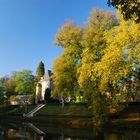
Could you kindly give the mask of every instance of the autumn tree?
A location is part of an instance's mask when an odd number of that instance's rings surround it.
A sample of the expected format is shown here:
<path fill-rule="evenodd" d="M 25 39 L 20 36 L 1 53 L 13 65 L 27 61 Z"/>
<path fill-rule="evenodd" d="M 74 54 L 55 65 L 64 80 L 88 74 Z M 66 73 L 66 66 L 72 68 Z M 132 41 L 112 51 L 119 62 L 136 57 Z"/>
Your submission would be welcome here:
<path fill-rule="evenodd" d="M 63 52 L 61 56 L 57 58 L 54 62 L 53 69 L 54 76 L 53 77 L 56 92 L 63 95 L 67 94 L 70 95 L 74 95 L 73 93 L 79 89 L 83 91 L 84 93 L 85 99 L 89 104 L 89 108 L 92 108 L 94 115 L 94 117 L 98 119 L 99 121 L 103 119 L 106 111 L 106 101 L 105 94 L 101 93 L 98 87 L 99 80 L 94 72 L 95 66 L 96 63 L 101 61 L 102 57 L 104 53 L 103 50 L 107 47 L 106 42 L 106 40 L 104 36 L 105 32 L 109 30 L 115 26 L 119 24 L 115 17 L 113 13 L 108 12 L 101 10 L 97 9 L 93 11 L 92 10 L 91 16 L 88 21 L 86 25 L 83 28 L 81 27 L 76 26 L 71 22 L 64 24 L 56 36 L 56 45 L 60 46 L 63 48 Z"/>
<path fill-rule="evenodd" d="M 94 117 L 99 123 L 103 122 L 106 117 L 108 107 L 113 105 L 115 100 L 124 100 L 123 96 L 128 98 L 128 90 L 130 95 L 132 91 L 136 95 L 139 87 L 140 79 L 140 28 L 140 24 L 135 22 L 134 23 L 134 19 L 125 21 L 120 14 L 118 21 L 113 13 L 104 11 L 99 9 L 95 9 L 97 10 L 92 11 L 90 16 L 85 26 L 81 27 L 77 26 L 71 22 L 65 23 L 57 34 L 55 42 L 57 46 L 61 46 L 63 48 L 63 52 L 61 56 L 57 58 L 54 62 L 53 69 L 53 79 L 55 87 L 55 91 L 59 94 L 69 96 L 74 94 L 77 89 L 83 90 L 85 99 L 88 103 L 89 107 L 93 111 Z M 121 96 L 117 96 L 119 92 Z"/>
<path fill-rule="evenodd" d="M 55 87 L 55 92 L 59 93 L 60 94 L 64 97 L 66 97 L 72 95 L 73 95 L 74 91 L 78 88 L 77 75 L 77 69 L 79 66 L 81 58 L 82 47 L 80 42 L 82 37 L 82 32 L 83 32 L 81 27 L 77 26 L 72 22 L 70 21 L 62 26 L 60 30 L 56 35 L 55 41 L 55 45 L 60 46 L 63 48 L 63 52 L 62 55 L 55 60 L 53 66 L 53 74 L 54 72 L 53 79 Z"/>
<path fill-rule="evenodd" d="M 135 22 L 131 20 L 127 21 L 124 21 L 122 17 L 120 15 L 120 25 L 112 29 L 106 33 L 105 37 L 107 41 L 107 45 L 108 47 L 104 50 L 104 54 L 101 61 L 96 64 L 96 68 L 94 72 L 99 76 L 96 77 L 100 77 L 99 89 L 104 92 L 108 92 L 110 93 L 109 89 L 109 85 L 111 85 L 113 89 L 113 95 L 114 99 L 118 98 L 122 100 L 126 99 L 126 97 L 128 98 L 128 93 L 139 91 L 135 89 L 140 81 L 140 66 L 139 68 L 140 62 L 140 24 L 136 24 Z M 124 97 L 124 98 L 117 96 L 117 93 L 123 93 L 123 94 L 119 94 Z M 131 87 L 132 83 L 133 81 L 134 83 L 133 88 Z M 127 94 L 124 94 L 125 91 Z M 131 95 L 130 98 L 132 97 Z"/>
<path fill-rule="evenodd" d="M 42 77 L 43 77 L 45 72 L 44 63 L 41 61 L 38 66 L 36 72 L 37 79 L 40 80 L 41 78 Z"/>
<path fill-rule="evenodd" d="M 96 63 L 100 62 L 102 58 L 104 53 L 104 49 L 107 47 L 106 40 L 104 36 L 105 32 L 106 32 L 118 24 L 116 18 L 113 13 L 104 11 L 99 9 L 98 9 L 91 11 L 91 15 L 89 19 L 88 20 L 87 25 L 84 31 L 82 40 L 82 44 L 84 49 L 82 55 L 81 65 L 78 70 L 79 70 L 79 76 L 78 81 L 82 89 L 84 90 L 85 96 L 89 104 L 90 108 L 92 108 L 95 118 L 100 122 L 105 118 L 107 101 L 106 102 L 105 94 L 101 94 L 103 93 L 99 90 L 98 84 L 100 81 L 100 79 L 99 79 L 94 71 L 96 64 Z"/>
<path fill-rule="evenodd" d="M 129 19 L 134 19 L 134 21 L 138 23 L 139 21 L 140 23 L 140 1 L 138 0 L 108 0 L 108 4 L 114 6 L 116 8 L 120 11 L 121 11 L 122 16 L 123 14 L 124 19 L 128 20 Z"/>

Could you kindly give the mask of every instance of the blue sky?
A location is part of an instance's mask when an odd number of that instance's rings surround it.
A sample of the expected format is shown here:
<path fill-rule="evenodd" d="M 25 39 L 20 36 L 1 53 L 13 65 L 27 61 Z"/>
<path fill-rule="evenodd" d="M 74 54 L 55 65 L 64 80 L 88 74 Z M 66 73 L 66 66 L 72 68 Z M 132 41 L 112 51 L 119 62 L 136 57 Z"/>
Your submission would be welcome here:
<path fill-rule="evenodd" d="M 92 9 L 96 8 L 100 8 L 111 11 L 115 11 L 115 9 L 107 6 L 107 0 L 0 0 L 0 77 L 8 75 L 13 71 L 22 71 L 23 69 L 27 69 L 32 70 L 34 75 L 38 65 L 41 60 L 43 61 L 47 69 L 51 69 L 52 63 L 53 65 L 53 60 L 61 54 L 62 50 L 60 47 L 55 47 L 53 44 L 55 36 L 61 26 L 67 21 L 71 19 L 75 21 L 78 25 L 82 25 L 86 21 L 89 16 Z"/>

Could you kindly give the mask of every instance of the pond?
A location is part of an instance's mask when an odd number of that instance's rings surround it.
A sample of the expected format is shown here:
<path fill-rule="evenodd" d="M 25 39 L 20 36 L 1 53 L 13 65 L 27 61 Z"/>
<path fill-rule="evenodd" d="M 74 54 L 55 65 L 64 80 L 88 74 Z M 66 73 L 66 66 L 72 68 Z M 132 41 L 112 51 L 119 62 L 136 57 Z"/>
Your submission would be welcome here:
<path fill-rule="evenodd" d="M 140 136 L 139 131 L 133 130 L 135 131 L 125 130 L 127 131 L 122 130 L 124 131 L 103 130 L 95 129 L 86 129 L 88 128 L 82 129 L 74 129 L 62 126 L 44 124 L 36 124 L 24 122 L 17 123 L 13 122 L 2 122 L 2 119 L 0 122 L 0 140 L 136 140 L 140 139 Z"/>

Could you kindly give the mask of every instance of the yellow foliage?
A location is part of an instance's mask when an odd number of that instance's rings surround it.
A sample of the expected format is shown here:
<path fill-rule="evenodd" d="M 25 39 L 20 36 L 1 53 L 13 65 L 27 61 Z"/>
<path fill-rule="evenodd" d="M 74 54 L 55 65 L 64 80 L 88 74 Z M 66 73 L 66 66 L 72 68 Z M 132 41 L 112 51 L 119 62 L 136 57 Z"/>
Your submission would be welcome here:
<path fill-rule="evenodd" d="M 112 84 L 115 86 L 116 86 L 119 80 L 123 78 L 127 78 L 132 72 L 132 68 L 134 59 L 136 59 L 137 63 L 140 55 L 140 24 L 137 24 L 132 21 L 127 21 L 127 22 L 121 19 L 120 25 L 107 32 L 106 33 L 105 35 L 107 42 L 108 47 L 104 50 L 104 55 L 101 61 L 102 62 L 97 63 L 95 67 L 95 71 L 101 79 L 100 85 L 100 89 L 103 91 L 107 89 L 108 87 L 108 83 Z"/>

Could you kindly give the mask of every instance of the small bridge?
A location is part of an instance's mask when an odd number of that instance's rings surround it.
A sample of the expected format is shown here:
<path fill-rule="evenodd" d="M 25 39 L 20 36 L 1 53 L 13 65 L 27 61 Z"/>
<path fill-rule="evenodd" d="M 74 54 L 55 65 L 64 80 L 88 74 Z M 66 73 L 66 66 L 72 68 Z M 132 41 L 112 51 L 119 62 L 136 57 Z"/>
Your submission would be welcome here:
<path fill-rule="evenodd" d="M 35 114 L 36 113 L 41 109 L 47 105 L 45 104 L 38 104 L 40 105 L 36 105 L 38 106 L 32 110 L 28 113 L 23 116 L 25 117 L 33 117 Z"/>

